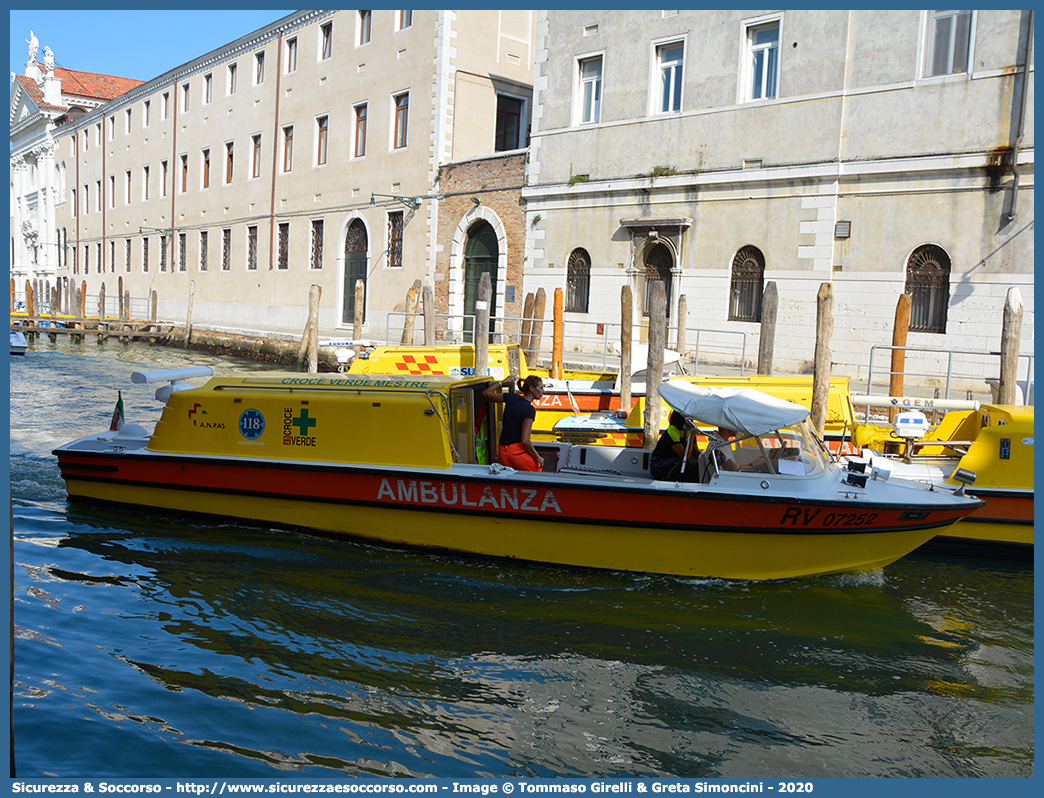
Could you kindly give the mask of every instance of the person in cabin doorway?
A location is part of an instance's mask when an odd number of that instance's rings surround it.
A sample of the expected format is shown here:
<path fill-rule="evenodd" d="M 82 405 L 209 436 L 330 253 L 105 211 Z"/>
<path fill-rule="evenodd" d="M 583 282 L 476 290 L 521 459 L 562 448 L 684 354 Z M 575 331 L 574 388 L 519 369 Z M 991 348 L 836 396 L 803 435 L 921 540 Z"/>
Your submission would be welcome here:
<path fill-rule="evenodd" d="M 531 374 L 524 380 L 517 380 L 519 394 L 514 393 L 510 388 L 516 381 L 514 375 L 504 381 L 490 384 L 482 393 L 486 401 L 503 402 L 505 406 L 499 443 L 499 459 L 502 464 L 518 470 L 531 471 L 542 471 L 543 460 L 530 439 L 536 410 L 532 403 L 544 396 L 544 386 L 541 377 Z M 499 391 L 503 387 L 509 388 L 506 392 Z"/>
<path fill-rule="evenodd" d="M 650 475 L 657 480 L 693 482 L 699 481 L 698 463 L 699 449 L 694 440 L 686 463 L 686 450 L 691 428 L 684 416 L 676 411 L 672 411 L 669 426 L 661 434 L 650 458 Z M 683 472 L 682 463 L 686 464 Z"/>

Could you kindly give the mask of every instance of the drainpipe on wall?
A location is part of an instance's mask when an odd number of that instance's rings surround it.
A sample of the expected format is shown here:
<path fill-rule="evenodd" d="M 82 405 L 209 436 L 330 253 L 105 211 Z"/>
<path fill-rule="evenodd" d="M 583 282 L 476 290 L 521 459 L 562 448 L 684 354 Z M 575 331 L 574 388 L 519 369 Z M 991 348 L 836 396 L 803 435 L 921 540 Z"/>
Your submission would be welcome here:
<path fill-rule="evenodd" d="M 1012 173 L 1013 177 L 1011 206 L 1007 218 L 1008 222 L 1014 222 L 1017 216 L 1017 205 L 1020 177 L 1018 166 L 1018 160 L 1019 150 L 1024 138 L 1026 106 L 1028 97 L 1029 61 L 1031 44 L 1033 33 L 1033 10 L 1029 11 L 1025 48 L 1022 54 L 1023 72 L 1023 83 L 1019 103 L 1018 113 L 1019 123 L 1012 156 Z"/>

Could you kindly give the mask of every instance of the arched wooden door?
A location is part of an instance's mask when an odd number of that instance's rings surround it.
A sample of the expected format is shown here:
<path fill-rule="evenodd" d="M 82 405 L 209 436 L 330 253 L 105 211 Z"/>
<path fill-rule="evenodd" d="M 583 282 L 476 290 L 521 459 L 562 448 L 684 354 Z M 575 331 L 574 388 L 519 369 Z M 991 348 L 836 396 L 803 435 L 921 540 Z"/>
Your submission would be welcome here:
<path fill-rule="evenodd" d="M 344 259 L 344 290 L 342 324 L 354 324 L 355 313 L 356 282 L 361 279 L 366 286 L 367 271 L 366 267 L 367 263 L 368 238 L 365 226 L 361 219 L 354 219 L 349 226 L 345 240 Z M 363 310 L 363 319 L 365 322 L 365 300 Z"/>
<path fill-rule="evenodd" d="M 465 246 L 464 269 L 464 340 L 473 342 L 474 316 L 480 281 L 483 273 L 490 274 L 492 292 L 489 310 L 490 320 L 490 333 L 494 331 L 494 318 L 496 313 L 497 279 L 497 268 L 499 251 L 496 233 L 488 222 L 482 221 L 474 225 L 469 231 Z"/>

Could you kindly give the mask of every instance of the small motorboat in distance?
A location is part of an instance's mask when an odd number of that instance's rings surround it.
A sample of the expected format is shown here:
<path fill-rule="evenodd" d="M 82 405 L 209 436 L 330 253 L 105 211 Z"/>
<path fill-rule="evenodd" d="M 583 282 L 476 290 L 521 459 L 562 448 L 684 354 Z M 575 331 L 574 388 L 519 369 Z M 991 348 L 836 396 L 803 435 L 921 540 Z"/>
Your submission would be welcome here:
<path fill-rule="evenodd" d="M 10 354 L 15 355 L 24 355 L 28 349 L 28 343 L 23 333 L 15 330 L 10 330 Z"/>
<path fill-rule="evenodd" d="M 481 395 L 492 379 L 482 376 L 264 373 L 211 378 L 203 387 L 189 388 L 176 368 L 159 374 L 176 385 L 156 391 L 165 406 L 153 433 L 132 422 L 68 443 L 54 450 L 70 497 L 229 517 L 345 535 L 379 542 L 562 565 L 697 577 L 764 580 L 880 568 L 898 559 L 982 505 L 959 489 L 943 490 L 841 469 L 810 428 L 807 408 L 748 389 L 710 390 L 676 379 L 659 387 L 664 400 L 694 423 L 734 428 L 739 437 L 700 454 L 701 481 L 656 481 L 649 473 L 649 450 L 551 442 L 536 444 L 544 459 L 543 472 L 520 472 L 496 462 L 501 403 L 489 402 Z M 739 471 L 717 465 L 719 449 L 735 446 Z M 154 371 L 133 375 L 137 383 L 160 381 Z"/>

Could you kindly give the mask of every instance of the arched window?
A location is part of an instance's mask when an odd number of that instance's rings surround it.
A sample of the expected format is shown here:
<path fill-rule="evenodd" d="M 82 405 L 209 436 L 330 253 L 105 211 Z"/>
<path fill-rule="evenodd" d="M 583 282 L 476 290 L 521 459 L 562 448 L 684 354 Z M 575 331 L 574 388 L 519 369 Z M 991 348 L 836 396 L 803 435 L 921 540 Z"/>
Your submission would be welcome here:
<path fill-rule="evenodd" d="M 741 248 L 736 254 L 732 263 L 729 302 L 729 321 L 743 321 L 760 322 L 764 279 L 765 259 L 761 251 L 756 247 L 748 245 Z"/>
<path fill-rule="evenodd" d="M 904 293 L 910 295 L 912 303 L 909 331 L 945 334 L 946 328 L 951 262 L 949 256 L 941 247 L 934 245 L 923 245 L 914 250 L 909 259 Z"/>
<path fill-rule="evenodd" d="M 587 251 L 582 248 L 576 248 L 569 256 L 567 267 L 567 290 L 564 310 L 568 312 L 574 312 L 587 313 L 589 306 L 590 278 L 591 259 Z"/>

